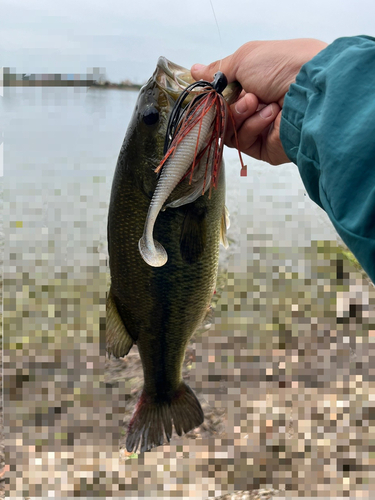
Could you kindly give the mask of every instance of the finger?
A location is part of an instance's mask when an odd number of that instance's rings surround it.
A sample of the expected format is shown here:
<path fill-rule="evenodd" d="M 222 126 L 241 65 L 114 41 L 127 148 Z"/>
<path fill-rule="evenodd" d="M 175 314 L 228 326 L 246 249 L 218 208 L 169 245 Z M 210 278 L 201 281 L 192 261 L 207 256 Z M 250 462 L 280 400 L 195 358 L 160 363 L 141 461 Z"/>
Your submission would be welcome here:
<path fill-rule="evenodd" d="M 256 112 L 258 108 L 258 101 L 257 97 L 253 94 L 247 93 L 249 94 L 244 93 L 230 108 L 230 114 L 227 121 L 227 128 L 225 138 L 226 143 L 234 143 L 234 130 L 238 130 L 242 126 L 243 122 Z"/>
<path fill-rule="evenodd" d="M 265 154 L 264 143 L 269 132 L 270 126 L 277 116 L 281 108 L 276 103 L 272 103 L 254 114 L 245 121 L 237 133 L 238 144 L 241 151 L 257 159 L 268 161 Z M 232 147 L 236 146 L 234 143 Z"/>
<path fill-rule="evenodd" d="M 207 66 L 200 64 L 194 64 L 191 69 L 191 73 L 194 79 L 198 80 L 202 79 L 208 81 L 212 81 L 215 73 L 219 71 L 223 72 L 227 79 L 229 83 L 235 81 L 236 77 L 237 65 L 233 64 L 233 55 L 232 55 L 212 63 Z"/>
<path fill-rule="evenodd" d="M 277 116 L 281 108 L 276 104 L 276 103 L 272 103 L 255 113 L 246 120 L 238 131 L 237 135 L 240 147 L 249 147 L 269 126 Z"/>
<path fill-rule="evenodd" d="M 264 160 L 271 164 L 276 165 L 284 163 L 290 163 L 290 159 L 286 154 L 280 139 L 280 131 L 281 117 L 282 113 L 280 111 L 271 126 L 267 134 L 263 138 L 262 144 L 263 148 L 261 155 Z"/>
<path fill-rule="evenodd" d="M 289 163 L 290 161 L 283 148 L 280 138 L 281 109 L 273 122 L 263 129 L 257 137 L 253 137 L 251 143 L 248 144 L 248 148 L 243 150 L 247 154 L 253 157 L 271 164 L 274 165 L 278 165 L 284 163 Z M 252 132 L 256 134 L 256 127 L 252 126 Z M 258 131 L 262 129 L 260 125 L 258 127 Z M 274 103 L 275 108 L 276 110 L 278 105 Z"/>

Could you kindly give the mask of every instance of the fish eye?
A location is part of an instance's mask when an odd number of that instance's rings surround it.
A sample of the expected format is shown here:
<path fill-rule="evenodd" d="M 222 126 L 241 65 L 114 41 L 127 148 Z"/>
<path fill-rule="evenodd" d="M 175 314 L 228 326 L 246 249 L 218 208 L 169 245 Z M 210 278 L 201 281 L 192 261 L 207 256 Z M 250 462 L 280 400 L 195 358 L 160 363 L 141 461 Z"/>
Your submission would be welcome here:
<path fill-rule="evenodd" d="M 158 110 L 155 107 L 151 106 L 145 109 L 143 115 L 143 120 L 146 125 L 151 125 L 155 124 L 158 120 L 159 118 L 159 114 Z"/>

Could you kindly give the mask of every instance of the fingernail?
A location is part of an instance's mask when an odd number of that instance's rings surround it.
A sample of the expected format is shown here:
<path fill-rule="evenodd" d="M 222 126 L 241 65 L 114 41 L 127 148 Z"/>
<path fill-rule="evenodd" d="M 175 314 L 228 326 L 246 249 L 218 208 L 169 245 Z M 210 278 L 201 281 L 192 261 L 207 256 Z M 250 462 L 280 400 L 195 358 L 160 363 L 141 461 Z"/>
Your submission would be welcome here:
<path fill-rule="evenodd" d="M 194 64 L 191 69 L 194 71 L 202 71 L 205 67 L 206 69 L 206 66 L 202 64 Z"/>
<path fill-rule="evenodd" d="M 268 118 L 272 116 L 273 112 L 273 108 L 272 104 L 271 104 L 267 106 L 260 111 L 260 116 L 263 118 Z"/>
<path fill-rule="evenodd" d="M 235 109 L 238 114 L 242 114 L 246 112 L 247 110 L 247 103 L 245 98 L 241 98 L 235 105 Z"/>

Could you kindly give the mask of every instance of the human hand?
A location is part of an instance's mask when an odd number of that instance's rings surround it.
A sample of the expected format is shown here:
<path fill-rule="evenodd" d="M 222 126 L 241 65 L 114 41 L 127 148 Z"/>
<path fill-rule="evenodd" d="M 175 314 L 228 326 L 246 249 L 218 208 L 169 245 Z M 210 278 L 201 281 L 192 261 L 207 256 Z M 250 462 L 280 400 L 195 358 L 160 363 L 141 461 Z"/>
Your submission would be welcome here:
<path fill-rule="evenodd" d="M 225 140 L 228 147 L 236 147 L 234 128 L 236 129 L 240 150 L 246 154 L 275 165 L 290 161 L 283 149 L 280 139 L 280 125 L 283 102 L 290 85 L 295 79 L 302 65 L 311 59 L 319 52 L 325 48 L 328 44 L 314 39 L 297 39 L 281 41 L 259 41 L 249 42 L 240 47 L 235 53 L 219 61 L 214 62 L 207 66 L 194 65 L 191 70 L 193 78 L 211 81 L 215 73 L 220 70 L 225 74 L 229 83 L 236 80 L 243 86 L 243 92 L 238 101 L 231 106 L 234 122 L 234 127 L 229 119 Z"/>

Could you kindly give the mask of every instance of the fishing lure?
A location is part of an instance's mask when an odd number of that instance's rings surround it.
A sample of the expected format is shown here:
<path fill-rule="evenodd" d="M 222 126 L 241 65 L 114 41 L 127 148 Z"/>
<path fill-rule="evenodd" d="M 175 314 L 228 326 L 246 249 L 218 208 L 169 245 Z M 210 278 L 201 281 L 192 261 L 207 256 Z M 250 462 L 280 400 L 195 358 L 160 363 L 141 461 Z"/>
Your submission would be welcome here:
<path fill-rule="evenodd" d="M 220 71 L 215 74 L 212 82 L 201 80 L 193 83 L 184 89 L 177 100 L 172 110 L 168 123 L 164 146 L 164 158 L 154 172 L 159 173 L 170 156 L 174 154 L 177 147 L 181 142 L 198 123 L 200 124 L 199 137 L 203 118 L 213 109 L 215 115 L 212 127 L 212 131 L 205 146 L 198 152 L 198 140 L 193 162 L 181 181 L 190 175 L 190 184 L 192 179 L 195 167 L 206 154 L 205 174 L 202 195 L 205 191 L 209 164 L 212 159 L 211 173 L 210 196 L 212 186 L 216 188 L 219 171 L 222 159 L 227 115 L 228 111 L 232 121 L 241 164 L 241 176 L 246 176 L 246 167 L 243 163 L 239 149 L 236 131 L 232 114 L 222 94 L 228 83 L 225 75 Z M 183 107 L 184 100 L 194 91 L 202 89 L 187 106 Z"/>

